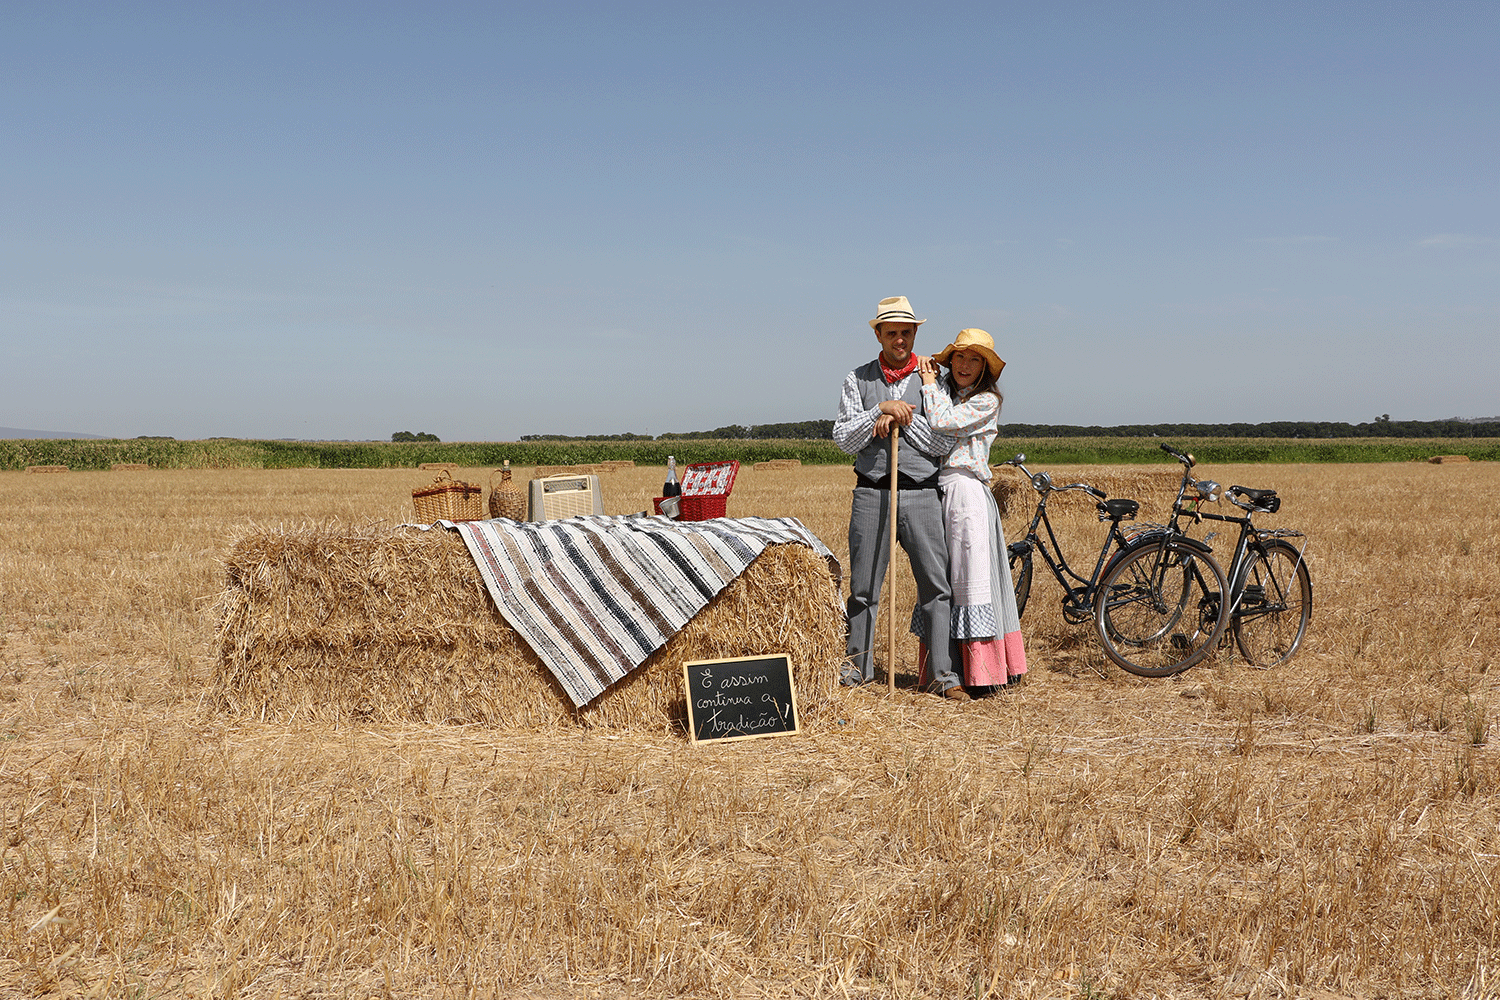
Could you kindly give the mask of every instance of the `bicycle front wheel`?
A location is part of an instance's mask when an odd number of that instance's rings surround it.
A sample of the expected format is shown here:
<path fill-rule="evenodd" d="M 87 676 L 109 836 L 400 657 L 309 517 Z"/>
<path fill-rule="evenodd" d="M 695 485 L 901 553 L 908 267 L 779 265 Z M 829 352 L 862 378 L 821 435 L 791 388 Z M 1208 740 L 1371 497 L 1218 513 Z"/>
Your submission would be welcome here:
<path fill-rule="evenodd" d="M 1228 589 L 1223 571 L 1209 555 L 1173 538 L 1123 553 L 1110 568 L 1096 596 L 1094 615 L 1096 629 L 1107 657 L 1123 669 L 1143 677 L 1163 677 L 1180 672 L 1203 660 L 1214 648 L 1227 625 L 1227 615 L 1220 596 Z"/>
<path fill-rule="evenodd" d="M 1267 670 L 1286 662 L 1297 652 L 1304 638 L 1312 612 L 1312 588 L 1309 569 L 1296 547 L 1279 539 L 1272 539 L 1252 548 L 1247 555 L 1244 583 L 1231 617 L 1232 631 L 1239 650 L 1252 666 Z"/>
<path fill-rule="evenodd" d="M 1030 550 L 1018 551 L 1014 550 L 1009 553 L 1009 567 L 1014 586 L 1017 617 L 1020 618 L 1024 613 L 1032 582 L 1033 562 Z"/>

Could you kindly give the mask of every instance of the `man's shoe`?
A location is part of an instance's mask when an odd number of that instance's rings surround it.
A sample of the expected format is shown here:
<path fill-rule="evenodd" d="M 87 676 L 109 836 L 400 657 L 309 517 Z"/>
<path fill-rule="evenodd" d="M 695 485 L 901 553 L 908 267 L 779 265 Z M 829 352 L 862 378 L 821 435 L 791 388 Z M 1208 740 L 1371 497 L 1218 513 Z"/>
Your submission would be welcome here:
<path fill-rule="evenodd" d="M 942 697 L 947 700 L 957 702 L 969 702 L 971 698 L 961 685 L 955 685 L 942 692 Z"/>

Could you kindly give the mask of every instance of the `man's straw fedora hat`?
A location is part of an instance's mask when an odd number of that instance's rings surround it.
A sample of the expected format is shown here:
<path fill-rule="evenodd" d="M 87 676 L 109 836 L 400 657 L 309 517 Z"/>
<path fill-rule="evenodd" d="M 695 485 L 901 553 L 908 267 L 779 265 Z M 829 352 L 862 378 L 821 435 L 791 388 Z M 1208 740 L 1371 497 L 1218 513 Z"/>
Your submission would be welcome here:
<path fill-rule="evenodd" d="M 927 321 L 923 319 L 916 319 L 907 298 L 903 296 L 883 298 L 878 304 L 876 317 L 868 322 L 872 329 L 878 329 L 879 324 L 886 322 L 895 323 L 910 323 L 918 326 Z"/>
<path fill-rule="evenodd" d="M 972 351 L 985 357 L 987 368 L 992 376 L 998 378 L 1006 363 L 995 352 L 993 340 L 987 332 L 981 329 L 969 328 L 960 331 L 953 343 L 944 348 L 942 352 L 934 356 L 934 362 L 951 367 L 950 360 L 953 353 L 960 350 Z"/>

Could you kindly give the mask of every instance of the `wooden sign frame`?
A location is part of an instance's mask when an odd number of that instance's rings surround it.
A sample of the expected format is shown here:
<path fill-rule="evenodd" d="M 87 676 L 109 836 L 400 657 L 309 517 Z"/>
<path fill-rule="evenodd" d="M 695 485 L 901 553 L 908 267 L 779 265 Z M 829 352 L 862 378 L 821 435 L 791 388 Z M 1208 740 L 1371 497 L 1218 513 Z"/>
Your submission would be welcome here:
<path fill-rule="evenodd" d="M 684 661 L 683 670 L 688 712 L 688 732 L 694 743 L 735 741 L 801 733 L 792 665 L 788 654 L 779 653 L 733 658 Z"/>

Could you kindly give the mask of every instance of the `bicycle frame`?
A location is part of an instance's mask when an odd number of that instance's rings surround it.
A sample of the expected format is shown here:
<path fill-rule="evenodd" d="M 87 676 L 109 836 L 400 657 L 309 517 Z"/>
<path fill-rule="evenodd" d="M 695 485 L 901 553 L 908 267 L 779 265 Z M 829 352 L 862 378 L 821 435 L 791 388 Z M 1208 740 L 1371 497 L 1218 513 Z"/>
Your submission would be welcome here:
<path fill-rule="evenodd" d="M 1024 465 L 1024 453 L 1003 464 L 1020 468 L 1040 496 L 1025 538 L 1009 546 L 1008 558 L 1016 584 L 1017 611 L 1024 613 L 1034 567 L 1031 552 L 1038 551 L 1063 590 L 1062 613 L 1071 625 L 1092 621 L 1107 660 L 1142 677 L 1164 677 L 1191 667 L 1210 652 L 1228 623 L 1221 596 L 1229 587 L 1208 546 L 1164 525 L 1135 523 L 1127 533 L 1119 522 L 1136 517 L 1140 504 L 1129 498 L 1108 499 L 1103 491 L 1079 482 L 1056 487 L 1046 473 L 1032 474 Z M 1095 498 L 1099 520 L 1110 522 L 1090 576 L 1086 579 L 1069 565 L 1051 524 L 1048 503 L 1053 493 L 1080 490 Z M 1045 524 L 1045 539 L 1037 532 Z"/>
<path fill-rule="evenodd" d="M 1032 474 L 1024 465 L 1025 454 L 1019 454 L 1004 464 L 1015 466 L 1026 475 L 1040 496 L 1025 537 L 1008 545 L 1009 555 L 1028 555 L 1033 551 L 1038 552 L 1063 591 L 1064 616 L 1071 624 L 1081 624 L 1093 614 L 1093 597 L 1112 552 L 1122 550 L 1130 541 L 1120 527 L 1120 518 L 1109 515 L 1103 502 L 1107 495 L 1101 490 L 1079 482 L 1056 487 L 1047 473 Z M 1086 578 L 1072 568 L 1066 559 L 1051 523 L 1047 505 L 1052 494 L 1074 490 L 1085 492 L 1098 502 L 1099 518 L 1110 522 L 1110 527 L 1102 543 L 1091 575 Z M 1038 533 L 1038 526 L 1045 526 L 1046 537 L 1045 541 Z"/>
<path fill-rule="evenodd" d="M 1256 528 L 1253 523 L 1254 506 L 1232 497 L 1227 497 L 1231 503 L 1247 512 L 1243 517 L 1218 514 L 1185 507 L 1183 513 L 1193 517 L 1195 521 L 1210 520 L 1240 525 L 1238 535 L 1227 575 L 1230 583 L 1231 614 L 1239 613 L 1244 597 L 1245 580 L 1249 566 L 1248 558 L 1253 540 L 1258 543 L 1273 538 L 1301 538 L 1303 542 L 1297 547 L 1298 563 L 1302 563 L 1307 539 L 1303 532 L 1290 529 L 1266 529 Z M 1205 536 L 1205 541 L 1211 540 L 1218 532 L 1211 532 Z M 1283 602 L 1286 598 L 1286 594 L 1276 594 L 1276 599 Z M 1195 499 L 1189 498 L 1188 503 L 1198 503 Z"/>
<path fill-rule="evenodd" d="M 1183 478 L 1173 505 L 1170 527 L 1176 530 L 1181 517 L 1191 517 L 1194 523 L 1209 520 L 1238 525 L 1238 534 L 1226 574 L 1228 614 L 1235 624 L 1235 636 L 1246 623 L 1267 616 L 1277 616 L 1291 606 L 1294 596 L 1288 588 L 1303 587 L 1295 599 L 1306 599 L 1301 623 L 1281 662 L 1293 655 L 1301 642 L 1301 633 L 1311 612 L 1310 582 L 1305 567 L 1306 535 L 1293 529 L 1258 529 L 1253 522 L 1254 513 L 1274 513 L 1279 507 L 1279 501 L 1274 492 L 1231 486 L 1227 493 L 1213 480 L 1195 480 L 1191 473 L 1193 457 L 1161 444 L 1163 450 L 1177 458 L 1184 466 Z M 1296 556 L 1291 568 L 1291 576 L 1283 581 L 1273 573 L 1266 576 L 1276 593 L 1257 592 L 1253 600 L 1248 600 L 1250 571 L 1257 558 L 1269 559 L 1275 550 L 1295 550 Z M 1202 510 L 1204 502 L 1217 502 L 1223 498 L 1246 513 L 1242 516 L 1213 513 Z M 1209 532 L 1203 540 L 1210 542 L 1218 532 Z M 1242 644 L 1241 651 L 1250 659 L 1250 651 Z M 1281 542 L 1301 537 L 1302 543 Z"/>

